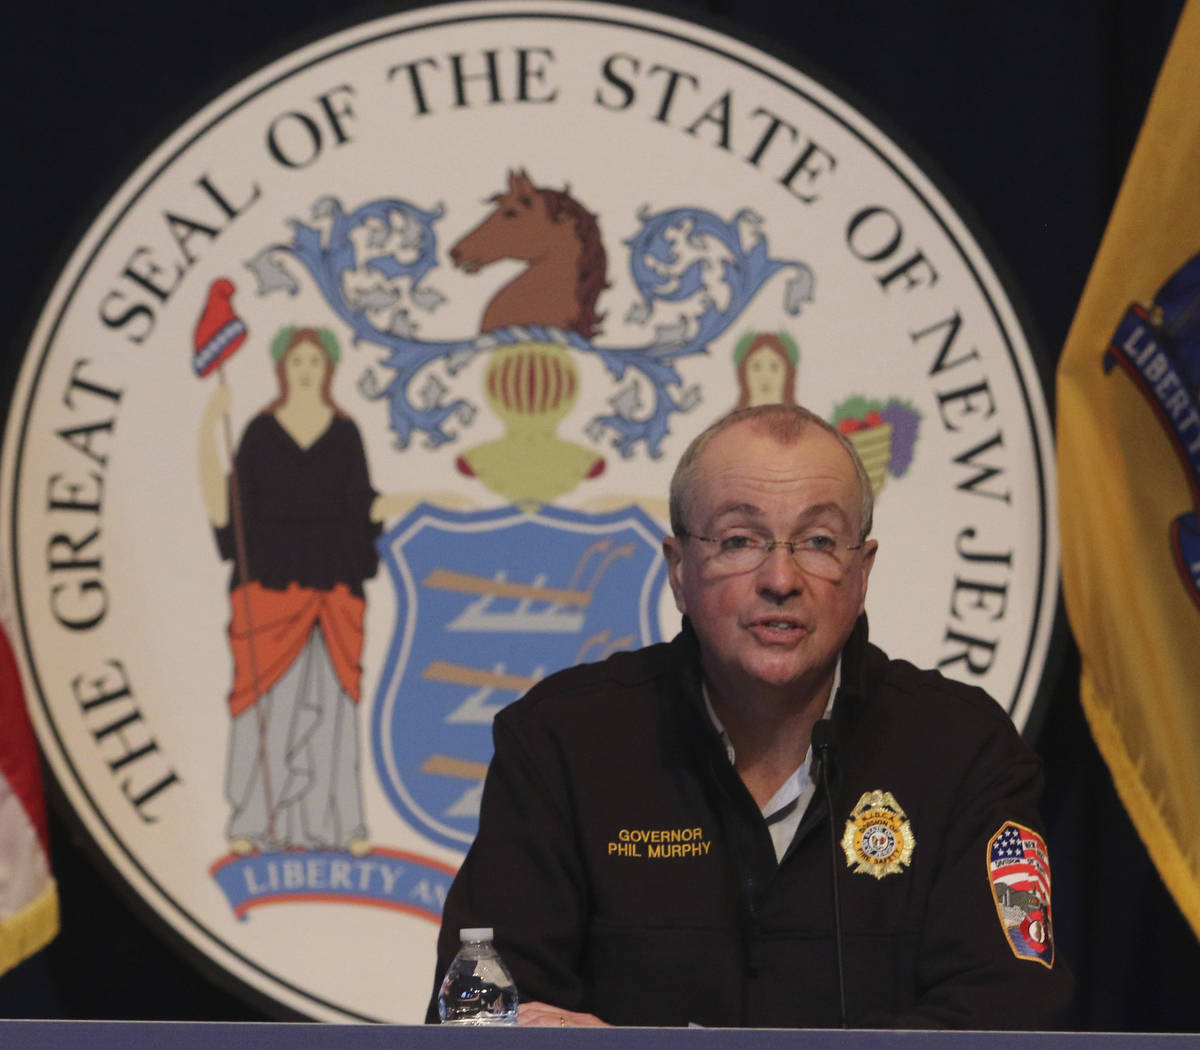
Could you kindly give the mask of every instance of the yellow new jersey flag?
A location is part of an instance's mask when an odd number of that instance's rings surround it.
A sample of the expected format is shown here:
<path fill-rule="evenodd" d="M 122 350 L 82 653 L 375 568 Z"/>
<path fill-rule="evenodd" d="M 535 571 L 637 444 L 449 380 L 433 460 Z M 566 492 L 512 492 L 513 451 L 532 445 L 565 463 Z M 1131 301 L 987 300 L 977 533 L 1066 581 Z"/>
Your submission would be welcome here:
<path fill-rule="evenodd" d="M 1160 874 L 1195 933 L 1200 936 L 1200 549 L 1200 156 L 1200 2 L 1192 0 L 1182 13 L 1058 369 L 1058 452 L 1063 580 L 1068 616 L 1082 655 L 1081 698 L 1086 716 L 1118 791 Z"/>

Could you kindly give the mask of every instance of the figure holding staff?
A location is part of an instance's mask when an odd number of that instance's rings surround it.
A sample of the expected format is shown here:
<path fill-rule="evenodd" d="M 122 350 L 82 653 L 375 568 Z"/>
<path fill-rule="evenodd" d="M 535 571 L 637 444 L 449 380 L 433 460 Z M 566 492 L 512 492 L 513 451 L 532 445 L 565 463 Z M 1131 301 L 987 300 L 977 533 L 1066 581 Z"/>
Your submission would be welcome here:
<path fill-rule="evenodd" d="M 229 636 L 235 675 L 229 701 L 232 722 L 226 784 L 231 813 L 226 832 L 233 853 L 299 848 L 345 850 L 361 856 L 370 850 L 362 804 L 358 716 L 365 602 L 363 585 L 378 569 L 375 541 L 388 508 L 371 484 L 358 426 L 334 403 L 330 390 L 340 352 L 329 329 L 286 327 L 276 335 L 271 347 L 280 393 L 246 426 L 227 474 L 223 469 L 216 431 L 224 418 L 227 443 L 231 443 L 228 413 L 233 396 L 223 381 L 211 395 L 200 427 L 199 464 L 206 508 L 222 558 L 233 561 Z"/>

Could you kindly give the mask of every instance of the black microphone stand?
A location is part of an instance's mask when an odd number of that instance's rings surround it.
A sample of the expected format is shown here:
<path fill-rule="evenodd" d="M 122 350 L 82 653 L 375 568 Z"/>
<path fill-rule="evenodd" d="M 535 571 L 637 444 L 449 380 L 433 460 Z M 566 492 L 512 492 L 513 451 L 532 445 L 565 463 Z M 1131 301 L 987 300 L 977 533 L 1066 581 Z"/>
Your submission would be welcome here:
<path fill-rule="evenodd" d="M 819 762 L 821 782 L 829 815 L 829 820 L 836 956 L 841 1027 L 847 1028 L 846 990 L 839 885 L 838 843 L 834 817 L 833 801 L 829 778 L 829 761 L 831 749 L 831 727 L 828 721 L 822 720 L 812 727 L 812 749 Z"/>

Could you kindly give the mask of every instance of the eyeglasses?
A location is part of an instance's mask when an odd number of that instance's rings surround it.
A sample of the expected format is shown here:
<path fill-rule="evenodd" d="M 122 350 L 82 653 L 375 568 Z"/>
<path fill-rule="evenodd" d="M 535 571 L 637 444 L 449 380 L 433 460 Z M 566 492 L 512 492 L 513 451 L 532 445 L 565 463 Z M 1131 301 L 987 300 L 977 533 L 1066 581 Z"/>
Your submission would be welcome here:
<path fill-rule="evenodd" d="M 768 539 L 751 533 L 733 532 L 721 537 L 707 537 L 684 531 L 678 533 L 681 539 L 694 539 L 717 547 L 710 559 L 715 567 L 728 574 L 738 574 L 753 571 L 760 567 L 776 548 L 783 547 L 803 572 L 820 579 L 835 582 L 843 578 L 851 563 L 851 552 L 862 549 L 864 542 L 853 545 L 840 544 L 827 534 L 819 533 L 793 540 Z"/>

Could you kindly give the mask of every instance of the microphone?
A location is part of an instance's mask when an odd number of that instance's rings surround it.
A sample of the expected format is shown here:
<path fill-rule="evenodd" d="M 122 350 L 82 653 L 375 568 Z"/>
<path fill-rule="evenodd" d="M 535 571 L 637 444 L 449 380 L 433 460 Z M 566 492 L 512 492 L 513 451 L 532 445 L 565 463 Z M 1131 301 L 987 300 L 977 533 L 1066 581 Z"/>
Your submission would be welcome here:
<path fill-rule="evenodd" d="M 846 991 L 839 886 L 838 840 L 834 820 L 834 810 L 829 778 L 829 769 L 832 746 L 832 727 L 828 719 L 821 719 L 813 727 L 811 737 L 812 750 L 819 764 L 821 784 L 829 816 L 832 886 L 833 892 L 835 940 L 841 1026 L 847 1029 Z"/>

